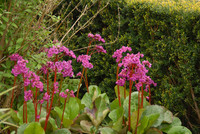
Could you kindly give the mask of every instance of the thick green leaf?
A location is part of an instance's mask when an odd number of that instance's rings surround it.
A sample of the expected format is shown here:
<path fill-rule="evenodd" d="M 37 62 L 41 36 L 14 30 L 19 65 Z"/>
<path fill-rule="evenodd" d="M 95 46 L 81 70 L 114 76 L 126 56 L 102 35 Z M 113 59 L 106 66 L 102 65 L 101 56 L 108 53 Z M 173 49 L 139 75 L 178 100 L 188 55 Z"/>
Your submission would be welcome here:
<path fill-rule="evenodd" d="M 112 128 L 117 131 L 121 130 L 122 128 L 123 114 L 124 112 L 122 107 L 118 107 L 118 108 L 113 110 L 113 111 L 110 112 L 108 116 L 112 119 L 113 124 Z"/>
<path fill-rule="evenodd" d="M 56 128 L 58 128 L 54 119 L 50 117 L 48 121 L 46 130 L 50 131 L 54 131 L 58 129 Z M 45 125 L 46 118 L 41 118 L 40 121 L 41 126 L 44 127 Z"/>
<path fill-rule="evenodd" d="M 160 130 L 167 133 L 172 127 L 177 126 L 181 126 L 182 123 L 181 122 L 179 118 L 175 117 L 174 116 L 173 121 L 171 124 L 165 123 L 161 124 L 159 127 Z"/>
<path fill-rule="evenodd" d="M 133 132 L 135 132 L 137 121 L 138 113 L 138 111 L 134 111 L 131 116 L 131 127 Z M 139 120 L 138 121 L 139 121 L 142 115 L 142 113 L 143 113 L 145 109 L 140 109 L 139 112 Z M 139 123 L 140 122 L 138 122 L 138 123 Z"/>
<path fill-rule="evenodd" d="M 121 99 L 124 99 L 124 87 L 123 86 L 119 86 L 120 96 Z M 116 96 L 118 99 L 118 89 L 117 85 L 114 87 Z M 126 96 L 126 97 L 129 96 L 129 93 L 125 88 L 126 92 L 125 90 Z"/>
<path fill-rule="evenodd" d="M 86 120 L 82 120 L 80 123 L 80 125 L 83 131 L 87 132 L 85 133 L 90 133 L 92 127 L 93 127 L 92 123 Z"/>
<path fill-rule="evenodd" d="M 137 129 L 137 133 L 142 134 L 148 130 L 156 121 L 159 117 L 160 116 L 159 113 L 155 114 L 157 113 L 146 116 L 141 117 L 141 121 L 140 119 L 139 124 L 140 124 Z"/>
<path fill-rule="evenodd" d="M 147 131 L 145 134 L 163 134 L 162 131 L 161 131 L 156 128 L 151 128 L 148 130 Z"/>
<path fill-rule="evenodd" d="M 108 127 L 104 127 L 99 129 L 101 134 L 116 134 L 116 132 L 112 129 Z"/>
<path fill-rule="evenodd" d="M 24 134 L 24 131 L 29 124 L 22 124 L 24 125 L 20 125 L 20 126 L 17 130 L 17 134 Z"/>
<path fill-rule="evenodd" d="M 77 98 L 70 98 L 68 103 L 66 104 L 65 113 L 66 116 L 64 117 L 66 117 L 67 115 L 68 119 L 72 120 L 76 118 L 79 113 L 79 105 L 76 99 Z"/>
<path fill-rule="evenodd" d="M 147 106 L 146 109 L 143 113 L 141 118 L 143 118 L 143 116 L 149 116 L 153 114 L 159 114 L 159 117 L 156 121 L 156 123 L 155 121 L 153 125 L 152 123 L 152 127 L 158 127 L 162 123 L 164 119 L 164 115 L 167 110 L 167 109 L 161 106 L 155 105 L 149 105 L 151 106 Z"/>
<path fill-rule="evenodd" d="M 113 111 L 110 112 L 108 116 L 112 119 L 113 122 L 116 122 L 119 118 L 123 116 L 123 108 L 122 107 L 118 107 L 118 108 L 113 110 Z"/>
<path fill-rule="evenodd" d="M 64 128 L 63 129 L 59 129 L 51 133 L 52 134 L 71 134 L 71 133 L 68 129 Z"/>
<path fill-rule="evenodd" d="M 119 106 L 119 101 L 120 100 L 116 99 L 115 100 L 111 102 L 110 106 L 110 110 L 113 111 L 113 110 L 118 108 Z"/>
<path fill-rule="evenodd" d="M 69 119 L 69 115 L 64 114 L 63 122 L 63 126 L 66 128 L 70 128 L 69 127 L 73 122 L 74 121 Z M 59 107 L 55 107 L 54 109 L 58 115 L 60 120 L 62 119 L 62 117 L 63 109 L 62 111 Z M 60 124 L 59 123 L 59 125 L 60 125 Z"/>
<path fill-rule="evenodd" d="M 190 130 L 183 126 L 175 126 L 170 129 L 169 130 L 167 133 L 170 134 L 192 134 Z"/>
<path fill-rule="evenodd" d="M 164 114 L 164 117 L 163 122 L 166 123 L 172 123 L 173 121 L 173 115 L 171 111 L 167 110 Z"/>
<path fill-rule="evenodd" d="M 33 122 L 35 119 L 35 113 L 34 104 L 31 102 L 27 102 L 27 118 L 28 122 Z M 19 109 L 19 110 L 17 114 L 18 117 L 20 121 L 19 124 L 23 124 L 23 104 Z"/>
<path fill-rule="evenodd" d="M 95 100 L 95 104 L 93 108 L 94 109 L 90 109 L 88 108 L 84 110 L 86 110 L 86 114 L 88 115 L 95 127 L 98 127 L 103 120 L 106 116 L 109 111 L 109 108 L 107 108 L 106 103 L 105 99 L 104 101 L 100 96 Z"/>
<path fill-rule="evenodd" d="M 85 94 L 81 100 L 81 103 L 85 105 L 86 107 L 91 108 L 92 106 L 91 107 L 92 103 L 92 95 L 88 93 L 85 93 Z"/>
<path fill-rule="evenodd" d="M 138 105 L 138 92 L 136 91 L 137 92 L 132 92 L 131 95 L 131 113 L 134 113 L 132 112 L 137 111 Z M 125 112 L 125 117 L 128 117 L 128 110 L 129 100 L 129 96 L 127 97 L 126 98 L 124 101 L 123 107 Z M 143 103 L 144 101 L 143 106 L 144 108 L 150 104 L 147 102 L 145 98 L 143 100 Z M 141 103 L 141 100 L 140 101 Z"/>
<path fill-rule="evenodd" d="M 24 134 L 45 134 L 45 132 L 43 128 L 41 127 L 40 123 L 36 122 L 33 122 L 29 124 L 24 131 Z"/>

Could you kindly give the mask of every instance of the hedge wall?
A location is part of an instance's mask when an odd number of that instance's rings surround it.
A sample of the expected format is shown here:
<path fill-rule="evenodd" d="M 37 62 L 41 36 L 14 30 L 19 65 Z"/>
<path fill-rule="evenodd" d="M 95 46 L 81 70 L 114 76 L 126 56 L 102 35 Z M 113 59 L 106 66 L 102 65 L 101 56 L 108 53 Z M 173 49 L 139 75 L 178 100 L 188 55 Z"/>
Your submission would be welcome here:
<path fill-rule="evenodd" d="M 175 113 L 181 118 L 185 126 L 190 127 L 194 133 L 200 132 L 199 126 L 200 122 L 198 107 L 200 107 L 200 29 L 200 7 L 199 9 L 200 2 L 191 2 L 183 0 L 178 1 L 158 0 L 130 0 L 125 1 L 121 0 L 119 1 L 112 1 L 106 9 L 97 16 L 92 25 L 88 28 L 79 32 L 78 36 L 74 37 L 74 42 L 71 42 L 71 46 L 77 48 L 86 47 L 88 39 L 85 42 L 86 37 L 89 32 L 96 33 L 100 33 L 104 37 L 107 42 L 112 42 L 118 37 L 118 41 L 113 44 L 104 45 L 108 52 L 106 55 L 100 54 L 92 57 L 92 61 L 94 65 L 94 68 L 88 72 L 90 84 L 95 84 L 99 85 L 101 89 L 109 95 L 111 99 L 114 99 L 114 92 L 113 87 L 115 86 L 116 70 L 116 65 L 115 60 L 111 57 L 114 51 L 124 45 L 132 47 L 134 53 L 140 52 L 144 54 L 146 59 L 150 61 L 153 65 L 149 73 L 152 78 L 158 84 L 156 88 L 152 88 L 154 103 L 163 105 Z M 98 6 L 103 6 L 106 1 L 102 1 Z M 92 10 L 100 8 L 96 6 Z M 119 19 L 120 21 L 120 30 L 119 28 Z M 119 38 L 118 35 L 118 31 L 120 31 Z M 84 50 L 80 52 L 81 54 Z"/>

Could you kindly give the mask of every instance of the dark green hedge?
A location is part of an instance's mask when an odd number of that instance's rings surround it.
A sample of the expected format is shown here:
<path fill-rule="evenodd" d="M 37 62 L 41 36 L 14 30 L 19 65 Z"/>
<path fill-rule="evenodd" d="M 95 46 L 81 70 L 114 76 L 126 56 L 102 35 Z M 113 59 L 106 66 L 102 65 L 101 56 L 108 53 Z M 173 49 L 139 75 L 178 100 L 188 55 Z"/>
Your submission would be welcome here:
<path fill-rule="evenodd" d="M 156 88 L 152 88 L 153 96 L 153 102 L 156 104 L 160 104 L 165 106 L 175 113 L 181 118 L 185 126 L 192 128 L 194 133 L 200 131 L 198 128 L 199 121 L 195 109 L 194 101 L 190 92 L 194 90 L 195 100 L 200 108 L 200 42 L 200 9 L 196 5 L 191 3 L 161 2 L 159 0 L 155 0 L 152 2 L 145 0 L 141 2 L 138 0 L 134 0 L 134 2 L 128 4 L 124 1 L 114 1 L 102 12 L 96 18 L 91 26 L 84 30 L 80 31 L 71 43 L 72 47 L 79 48 L 87 46 L 87 35 L 89 32 L 96 33 L 100 33 L 104 37 L 107 42 L 115 40 L 118 35 L 119 14 L 118 7 L 120 12 L 120 34 L 117 42 L 105 46 L 108 52 L 106 55 L 100 54 L 92 56 L 92 61 L 94 65 L 93 69 L 88 71 L 88 75 L 90 83 L 99 85 L 101 89 L 109 95 L 111 99 L 114 99 L 114 90 L 116 74 L 116 65 L 115 60 L 111 57 L 114 51 L 124 45 L 132 47 L 134 53 L 140 52 L 145 55 L 144 59 L 149 60 L 153 65 L 149 73 L 152 78 L 158 84 Z M 95 10 L 100 7 L 98 5 L 90 10 Z M 103 0 L 100 6 L 105 4 Z M 194 126 L 193 127 L 189 125 L 191 122 Z M 80 53 L 85 52 L 85 50 L 78 52 Z"/>

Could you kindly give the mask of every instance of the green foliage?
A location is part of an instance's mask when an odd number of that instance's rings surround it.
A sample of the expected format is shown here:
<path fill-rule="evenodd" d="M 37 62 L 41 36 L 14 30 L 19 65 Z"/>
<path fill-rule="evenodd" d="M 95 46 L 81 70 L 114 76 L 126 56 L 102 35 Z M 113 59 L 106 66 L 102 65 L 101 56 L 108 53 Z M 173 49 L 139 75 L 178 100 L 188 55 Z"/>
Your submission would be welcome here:
<path fill-rule="evenodd" d="M 194 3 L 186 0 L 171 1 L 155 0 L 151 1 L 147 0 L 139 1 L 141 0 L 133 0 L 132 3 L 128 3 L 122 0 L 123 1 L 114 1 L 95 19 L 93 25 L 79 34 L 82 34 L 81 39 L 86 38 L 85 33 L 102 33 L 102 37 L 109 43 L 118 38 L 118 41 L 113 44 L 105 45 L 108 54 L 104 55 L 94 55 L 91 60 L 95 67 L 91 70 L 88 71 L 88 78 L 91 84 L 98 84 L 102 92 L 106 92 L 111 100 L 115 100 L 113 87 L 115 86 L 116 78 L 116 65 L 115 60 L 111 57 L 114 51 L 124 45 L 132 47 L 134 53 L 140 52 L 144 54 L 146 58 L 145 60 L 149 60 L 152 64 L 152 68 L 149 69 L 148 75 L 157 83 L 157 87 L 151 87 L 152 91 L 152 99 L 153 103 L 165 106 L 170 109 L 173 113 L 177 113 L 185 126 L 190 122 L 194 125 L 193 129 L 194 133 L 199 131 L 199 125 L 195 110 L 193 111 L 194 101 L 195 100 L 199 107 L 200 82 L 199 55 L 200 51 L 199 46 L 200 33 L 198 29 L 200 28 L 199 11 L 200 13 L 199 2 Z M 118 37 L 118 33 L 119 21 L 118 17 L 120 17 L 120 36 Z M 192 98 L 191 91 L 192 89 L 194 91 L 195 99 Z M 84 47 L 86 43 L 82 40 L 80 40 Z M 193 112 L 196 115 L 191 115 L 191 108 Z M 118 9 L 119 7 L 120 16 L 118 14 Z"/>

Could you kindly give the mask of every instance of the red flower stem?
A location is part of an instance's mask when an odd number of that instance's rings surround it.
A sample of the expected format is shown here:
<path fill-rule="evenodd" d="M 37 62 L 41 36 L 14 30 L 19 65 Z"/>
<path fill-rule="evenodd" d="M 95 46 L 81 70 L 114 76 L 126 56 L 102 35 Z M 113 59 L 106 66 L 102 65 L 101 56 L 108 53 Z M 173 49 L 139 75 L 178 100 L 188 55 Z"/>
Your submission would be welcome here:
<path fill-rule="evenodd" d="M 40 106 L 39 117 L 41 114 L 42 104 L 40 104 Z M 38 121 L 39 123 L 39 118 Z"/>
<path fill-rule="evenodd" d="M 49 91 L 49 72 L 47 68 L 47 94 L 49 95 L 50 94 Z M 48 114 L 49 101 L 47 101 L 46 113 L 47 112 Z"/>
<path fill-rule="evenodd" d="M 48 113 L 46 117 L 44 129 L 46 131 L 48 121 L 50 114 L 53 102 L 54 97 L 54 93 L 55 87 L 53 86 L 52 97 L 51 96 L 51 101 Z M 56 83 L 57 69 L 56 67 L 54 73 L 55 74 L 54 77 L 54 84 L 52 85 L 54 85 Z M 58 55 L 56 55 L 56 59 L 55 59 L 54 63 L 57 61 L 58 57 Z"/>
<path fill-rule="evenodd" d="M 26 123 L 27 123 L 27 103 L 24 99 L 23 112 L 23 122 Z M 25 81 L 25 78 L 23 73 L 23 81 Z M 24 93 L 26 90 L 26 86 L 24 86 Z"/>
<path fill-rule="evenodd" d="M 151 92 L 150 85 L 148 85 L 149 89 L 149 102 L 151 105 Z"/>
<path fill-rule="evenodd" d="M 59 90 L 59 95 L 62 89 L 63 76 L 61 73 L 60 77 L 60 81 Z M 58 98 L 58 104 L 60 104 L 60 95 Z"/>
<path fill-rule="evenodd" d="M 14 92 L 15 90 L 13 88 L 12 92 L 12 95 L 10 107 L 11 109 L 13 104 L 14 98 Z M 14 78 L 14 82 L 13 87 L 16 85 L 16 81 L 17 77 L 15 75 Z M 15 66 L 17 62 L 15 60 Z"/>
<path fill-rule="evenodd" d="M 143 99 L 144 95 L 143 97 L 144 92 L 143 85 L 142 83 L 142 88 L 141 101 L 141 108 L 143 108 Z"/>
<path fill-rule="evenodd" d="M 129 100 L 128 113 L 128 128 L 129 132 L 131 128 L 131 99 L 132 85 L 133 83 L 130 79 L 129 81 Z M 133 72 L 134 65 L 132 65 L 131 73 L 130 74 L 130 78 L 132 76 Z"/>
<path fill-rule="evenodd" d="M 91 46 L 92 41 L 91 39 L 88 45 L 87 52 L 86 54 L 88 55 L 90 46 Z"/>
<path fill-rule="evenodd" d="M 78 87 L 77 93 L 76 96 L 78 98 L 80 87 L 82 81 L 84 70 L 85 72 L 85 68 L 83 67 L 82 73 Z"/>
<path fill-rule="evenodd" d="M 35 97 L 34 101 L 35 105 L 35 122 L 37 122 L 37 89 L 36 87 Z"/>
<path fill-rule="evenodd" d="M 63 123 L 64 114 L 66 105 L 67 99 L 67 97 L 65 100 L 64 107 L 61 120 L 60 129 Z"/>
<path fill-rule="evenodd" d="M 140 105 L 140 90 L 138 93 L 138 104 L 137 117 L 137 121 L 136 125 L 135 134 L 137 134 L 137 129 L 139 121 L 139 117 Z"/>
<path fill-rule="evenodd" d="M 85 70 L 85 81 L 88 94 L 89 92 L 88 85 L 87 72 L 87 67 Z"/>
<path fill-rule="evenodd" d="M 128 108 L 129 106 L 128 113 L 128 129 L 130 132 L 131 119 L 131 94 L 132 86 L 132 82 L 133 81 L 129 80 L 129 104 Z"/>
<path fill-rule="evenodd" d="M 121 103 L 120 94 L 119 85 L 117 85 L 118 95 L 119 105 L 121 108 Z M 118 75 L 120 67 L 118 65 L 119 64 L 121 60 L 120 60 L 117 65 L 117 69 L 116 77 L 116 81 L 118 81 Z"/>

